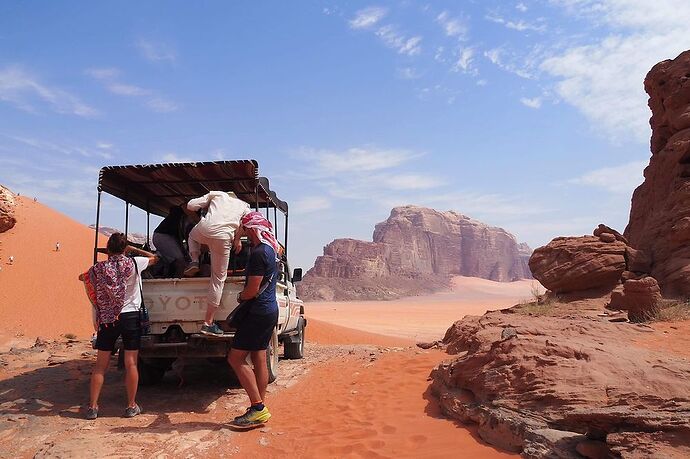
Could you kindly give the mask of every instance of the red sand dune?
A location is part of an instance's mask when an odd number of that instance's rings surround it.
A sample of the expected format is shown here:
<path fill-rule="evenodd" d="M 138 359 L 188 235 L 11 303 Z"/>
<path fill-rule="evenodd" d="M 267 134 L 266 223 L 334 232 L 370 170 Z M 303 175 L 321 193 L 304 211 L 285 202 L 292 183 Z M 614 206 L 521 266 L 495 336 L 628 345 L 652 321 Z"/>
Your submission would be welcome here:
<path fill-rule="evenodd" d="M 93 328 L 91 322 L 91 306 L 86 297 L 82 285 L 76 277 L 92 264 L 92 251 L 95 232 L 84 225 L 29 198 L 19 197 L 16 212 L 17 223 L 14 228 L 0 235 L 0 310 L 1 335 L 6 338 L 20 334 L 33 340 L 37 336 L 54 339 L 70 332 L 82 338 L 91 335 Z M 55 243 L 60 241 L 60 251 L 55 252 Z M 14 262 L 11 266 L 8 261 L 9 256 L 14 256 Z"/>

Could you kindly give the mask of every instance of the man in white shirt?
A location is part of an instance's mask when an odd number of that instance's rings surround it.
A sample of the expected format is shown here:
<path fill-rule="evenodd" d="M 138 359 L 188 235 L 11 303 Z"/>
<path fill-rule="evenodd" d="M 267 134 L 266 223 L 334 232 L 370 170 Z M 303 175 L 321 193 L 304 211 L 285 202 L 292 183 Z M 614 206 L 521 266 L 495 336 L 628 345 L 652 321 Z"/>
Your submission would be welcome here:
<path fill-rule="evenodd" d="M 250 211 L 249 205 L 235 196 L 233 192 L 211 191 L 207 194 L 191 200 L 187 203 L 187 208 L 192 211 L 206 209 L 206 213 L 190 232 L 188 240 L 189 251 L 192 261 L 185 271 L 185 276 L 194 276 L 199 270 L 198 262 L 201 251 L 201 243 L 209 247 L 211 258 L 211 275 L 207 297 L 207 309 L 201 333 L 209 335 L 222 335 L 223 331 L 212 321 L 219 306 L 224 284 L 227 277 L 227 272 L 230 254 L 233 244 L 233 240 L 241 218 Z"/>

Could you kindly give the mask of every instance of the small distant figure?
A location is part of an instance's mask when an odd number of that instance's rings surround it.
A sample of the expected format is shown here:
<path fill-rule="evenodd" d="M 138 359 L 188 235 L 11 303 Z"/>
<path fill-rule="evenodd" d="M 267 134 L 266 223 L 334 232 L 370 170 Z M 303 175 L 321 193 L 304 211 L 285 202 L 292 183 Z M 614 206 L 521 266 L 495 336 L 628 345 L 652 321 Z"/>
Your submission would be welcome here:
<path fill-rule="evenodd" d="M 34 197 L 33 200 L 35 202 L 37 202 L 37 197 Z"/>
<path fill-rule="evenodd" d="M 9 264 L 13 264 L 14 262 L 14 256 L 9 256 L 8 260 L 9 262 Z"/>
<path fill-rule="evenodd" d="M 60 242 L 58 242 L 60 241 L 56 242 L 55 247 L 55 251 L 58 252 L 59 252 L 60 248 Z"/>

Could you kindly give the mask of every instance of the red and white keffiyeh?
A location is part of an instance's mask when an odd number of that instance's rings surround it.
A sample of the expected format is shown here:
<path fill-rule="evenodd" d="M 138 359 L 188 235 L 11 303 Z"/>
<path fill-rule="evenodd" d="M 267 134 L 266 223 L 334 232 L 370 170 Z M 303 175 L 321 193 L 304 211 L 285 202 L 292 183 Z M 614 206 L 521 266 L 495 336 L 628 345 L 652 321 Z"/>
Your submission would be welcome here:
<path fill-rule="evenodd" d="M 257 235 L 260 241 L 269 245 L 273 248 L 276 254 L 276 258 L 278 258 L 280 251 L 280 247 L 273 233 L 273 228 L 271 222 L 266 219 L 260 212 L 252 211 L 243 216 L 241 220 L 241 226 L 248 229 L 252 229 L 256 230 Z"/>

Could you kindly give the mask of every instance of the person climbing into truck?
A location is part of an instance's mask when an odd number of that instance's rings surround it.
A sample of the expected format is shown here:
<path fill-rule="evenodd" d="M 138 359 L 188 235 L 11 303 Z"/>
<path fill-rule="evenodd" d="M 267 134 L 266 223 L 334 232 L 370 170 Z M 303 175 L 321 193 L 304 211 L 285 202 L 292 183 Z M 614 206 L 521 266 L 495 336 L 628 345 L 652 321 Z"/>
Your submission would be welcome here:
<path fill-rule="evenodd" d="M 108 259 L 97 263 L 79 277 L 87 286 L 87 292 L 96 310 L 96 319 L 97 331 L 95 347 L 98 351 L 90 382 L 90 401 L 86 414 L 86 419 L 93 420 L 98 416 L 98 402 L 107 368 L 118 337 L 122 336 L 124 350 L 125 382 L 128 402 L 124 417 L 134 417 L 141 413 L 141 409 L 136 402 L 138 379 L 137 361 L 141 338 L 140 312 L 142 297 L 141 290 L 141 272 L 158 261 L 158 257 L 141 249 L 129 246 L 126 236 L 122 233 L 113 233 L 107 243 Z M 126 257 L 127 252 L 139 255 L 133 258 Z"/>
<path fill-rule="evenodd" d="M 278 276 L 277 267 L 278 255 L 280 248 L 273 232 L 271 223 L 258 212 L 250 212 L 242 218 L 239 231 L 250 239 L 251 250 L 247 267 L 244 289 L 239 293 L 237 299 L 247 310 L 238 324 L 231 349 L 228 355 L 228 361 L 238 378 L 250 401 L 250 406 L 243 415 L 236 417 L 231 423 L 235 428 L 246 429 L 263 424 L 268 421 L 271 415 L 264 403 L 269 376 L 267 366 L 267 349 L 278 320 L 278 305 L 276 297 L 276 285 Z M 248 356 L 252 359 L 253 370 L 247 361 Z"/>
<path fill-rule="evenodd" d="M 207 297 L 207 309 L 200 332 L 207 335 L 222 336 L 223 332 L 219 326 L 212 321 L 220 304 L 223 288 L 227 275 L 228 266 L 235 233 L 240 224 L 240 219 L 251 211 L 248 203 L 240 200 L 233 192 L 211 191 L 205 195 L 191 200 L 187 204 L 188 209 L 192 211 L 206 210 L 206 213 L 190 232 L 188 240 L 189 252 L 192 261 L 183 272 L 186 277 L 193 277 L 199 270 L 199 260 L 202 244 L 207 245 L 209 249 L 211 258 L 211 273 Z"/>

